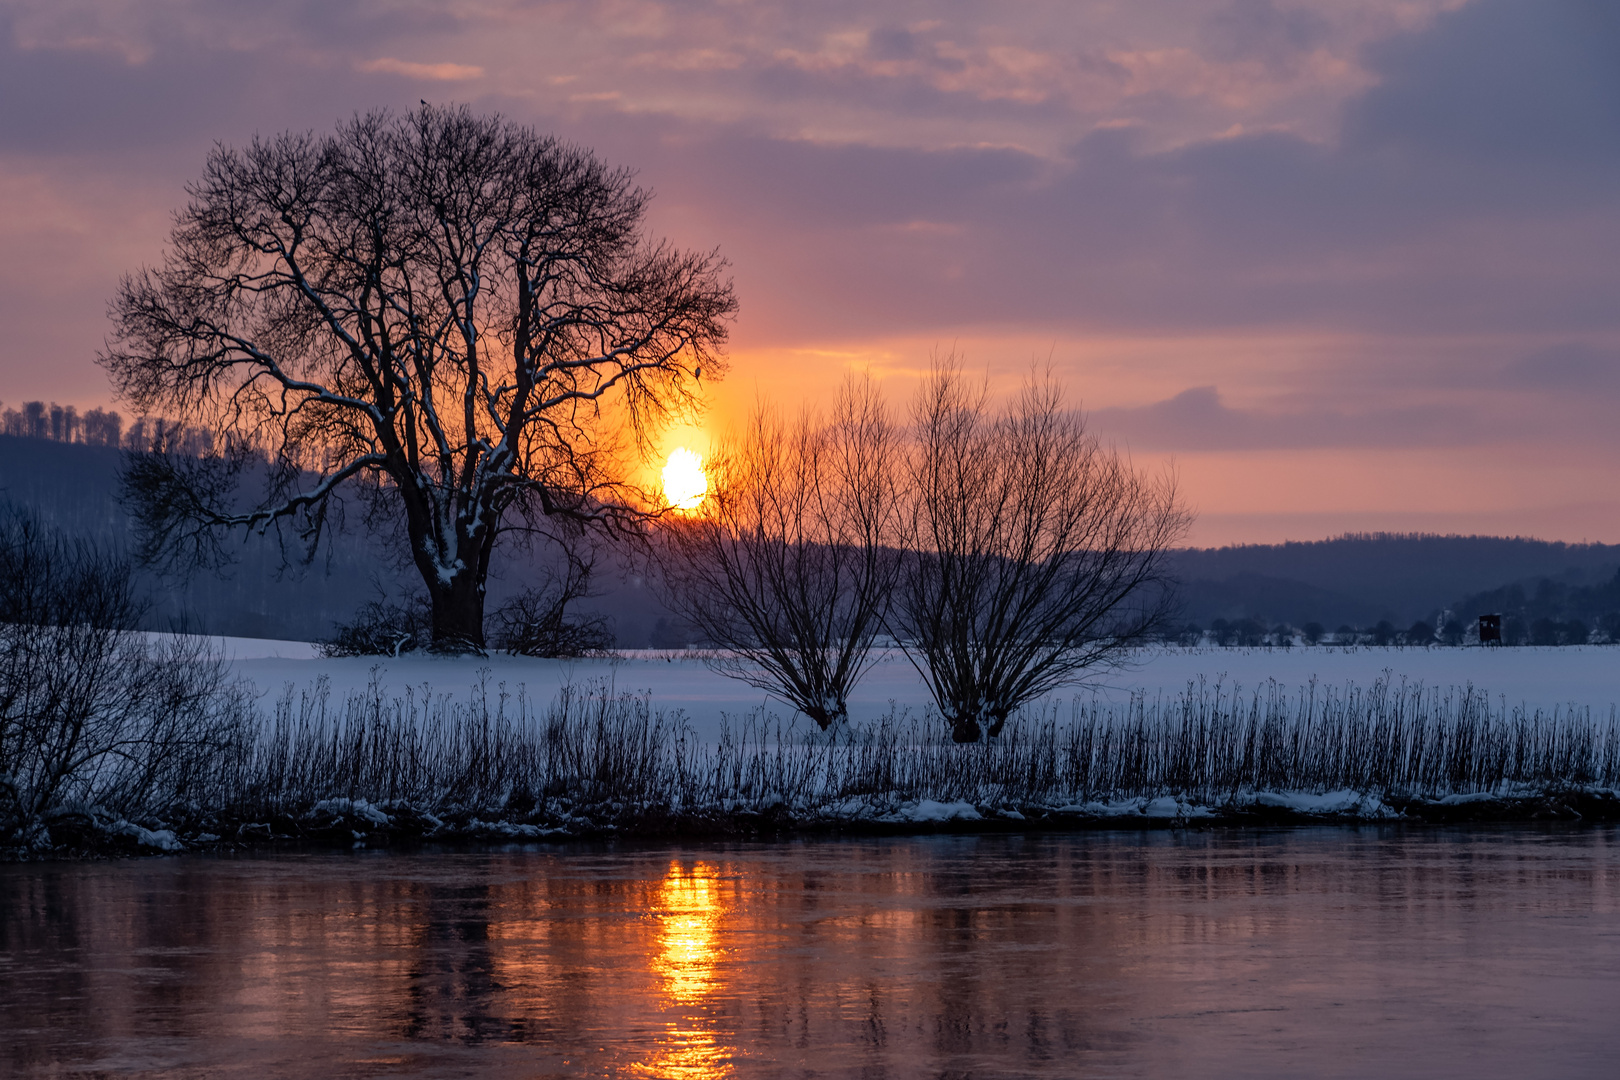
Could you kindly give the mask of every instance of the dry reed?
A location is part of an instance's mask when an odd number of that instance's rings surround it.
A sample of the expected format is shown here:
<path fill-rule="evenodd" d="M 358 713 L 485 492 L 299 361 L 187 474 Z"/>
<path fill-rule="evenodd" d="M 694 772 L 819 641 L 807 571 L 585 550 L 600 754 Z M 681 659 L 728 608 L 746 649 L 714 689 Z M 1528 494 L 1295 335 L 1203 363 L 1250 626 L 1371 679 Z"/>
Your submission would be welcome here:
<path fill-rule="evenodd" d="M 295 813 L 331 797 L 410 806 L 435 814 L 459 807 L 513 816 L 722 815 L 781 807 L 793 817 L 851 816 L 920 799 L 1009 808 L 1049 807 L 1170 795 L 1214 807 L 1254 792 L 1353 790 L 1386 798 L 1615 786 L 1620 782 L 1620 729 L 1613 710 L 1605 717 L 1576 706 L 1548 711 L 1509 706 L 1471 687 L 1437 690 L 1380 679 L 1370 687 L 1308 685 L 1292 693 L 1276 682 L 1247 692 L 1234 685 L 1198 683 L 1172 698 L 1134 698 L 1122 706 L 1091 700 L 1014 717 L 998 740 L 969 745 L 951 743 L 937 718 L 894 709 L 871 724 L 821 734 L 809 721 L 789 722 L 763 710 L 724 719 L 718 739 L 699 741 L 682 714 L 657 711 L 647 696 L 618 692 L 610 685 L 570 686 L 540 710 L 522 688 L 490 687 L 487 673 L 463 699 L 419 687 L 391 696 L 376 682 L 335 704 L 324 680 L 297 694 L 289 687 L 227 781 L 218 804 L 244 814 Z"/>

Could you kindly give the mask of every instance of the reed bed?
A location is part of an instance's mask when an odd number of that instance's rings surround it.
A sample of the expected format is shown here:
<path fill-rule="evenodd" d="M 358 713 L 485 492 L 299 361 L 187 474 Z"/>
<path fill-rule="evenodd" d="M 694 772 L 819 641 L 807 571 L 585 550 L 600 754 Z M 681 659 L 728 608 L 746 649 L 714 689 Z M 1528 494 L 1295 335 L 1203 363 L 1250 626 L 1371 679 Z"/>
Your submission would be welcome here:
<path fill-rule="evenodd" d="M 220 804 L 243 814 L 295 813 L 333 797 L 414 807 L 433 814 L 460 807 L 513 817 L 673 815 L 720 815 L 781 809 L 796 818 L 863 816 L 919 800 L 1021 809 L 1172 796 L 1214 807 L 1260 792 L 1355 791 L 1388 799 L 1616 786 L 1620 779 L 1620 723 L 1584 708 L 1531 709 L 1495 702 L 1473 687 L 1438 689 L 1380 679 L 1369 687 L 1308 685 L 1291 692 L 1275 682 L 1256 689 L 1202 682 L 1173 697 L 1135 698 L 1119 706 L 1088 698 L 1013 719 L 995 742 L 954 744 L 938 717 L 895 709 L 871 724 L 826 733 L 761 710 L 726 719 L 716 740 L 699 741 L 682 714 L 657 710 L 647 696 L 618 692 L 609 684 L 568 687 L 544 706 L 485 677 L 465 696 L 437 694 L 425 685 L 391 696 L 377 683 L 335 702 L 325 683 L 283 694 L 262 729 L 223 778 Z"/>

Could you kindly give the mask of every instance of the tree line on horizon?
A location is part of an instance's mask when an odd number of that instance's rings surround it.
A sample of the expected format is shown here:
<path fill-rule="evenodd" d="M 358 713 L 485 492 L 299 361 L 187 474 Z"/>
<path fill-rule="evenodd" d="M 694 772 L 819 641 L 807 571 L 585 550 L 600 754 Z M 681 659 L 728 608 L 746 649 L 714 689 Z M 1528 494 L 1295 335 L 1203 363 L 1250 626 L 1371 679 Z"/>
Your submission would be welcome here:
<path fill-rule="evenodd" d="M 141 453 L 164 447 L 194 457 L 206 455 L 213 450 L 213 433 L 206 428 L 144 415 L 135 417 L 126 432 L 123 417 L 117 410 L 92 408 L 82 413 L 73 405 L 60 405 L 55 402 L 25 401 L 21 409 L 7 408 L 0 412 L 0 434 L 21 438 L 40 439 Z"/>
<path fill-rule="evenodd" d="M 1598 584 L 1582 586 L 1540 577 L 1528 588 L 1520 582 L 1468 595 L 1428 620 L 1419 619 L 1403 630 L 1387 619 L 1368 626 L 1342 624 L 1331 630 L 1319 622 L 1309 621 L 1297 627 L 1285 622 L 1272 623 L 1256 617 L 1216 618 L 1206 628 L 1190 621 L 1164 635 L 1164 642 L 1188 646 L 1285 647 L 1322 645 L 1425 646 L 1459 647 L 1480 644 L 1479 615 L 1492 614 L 1501 616 L 1501 645 L 1546 647 L 1620 643 L 1620 572 L 1618 568 L 1613 578 Z"/>

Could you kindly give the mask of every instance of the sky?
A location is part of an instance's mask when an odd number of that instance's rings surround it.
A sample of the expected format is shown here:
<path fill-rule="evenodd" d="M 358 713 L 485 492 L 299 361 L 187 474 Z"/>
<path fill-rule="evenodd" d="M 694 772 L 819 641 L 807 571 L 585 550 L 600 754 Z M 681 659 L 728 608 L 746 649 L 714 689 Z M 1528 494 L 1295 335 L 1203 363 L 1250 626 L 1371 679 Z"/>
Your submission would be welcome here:
<path fill-rule="evenodd" d="M 1433 531 L 1620 543 L 1620 7 L 1611 0 L 1061 0 L 565 2 L 508 0 L 0 0 L 0 400 L 108 405 L 111 391 L 93 358 L 107 331 L 106 305 L 122 273 L 160 261 L 171 217 L 211 146 L 290 129 L 326 131 L 359 110 L 461 102 L 585 144 L 654 191 L 649 227 L 683 246 L 723 252 L 742 304 L 705 428 L 666 436 L 696 446 L 764 398 L 793 406 L 827 402 L 846 372 L 870 371 L 901 404 L 935 353 L 953 351 L 1001 392 L 1049 362 L 1096 433 L 1146 469 L 1171 469 L 1198 518 L 1189 541 L 1201 545 L 1317 539 L 1349 531 Z"/>

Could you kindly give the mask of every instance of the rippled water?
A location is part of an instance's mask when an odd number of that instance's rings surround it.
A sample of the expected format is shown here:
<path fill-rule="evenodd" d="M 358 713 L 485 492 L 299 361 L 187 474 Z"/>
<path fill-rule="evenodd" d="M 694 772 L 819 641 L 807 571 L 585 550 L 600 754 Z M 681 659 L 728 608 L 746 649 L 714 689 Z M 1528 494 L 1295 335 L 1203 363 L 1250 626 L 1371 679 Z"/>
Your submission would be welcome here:
<path fill-rule="evenodd" d="M 110 864 L 0 867 L 0 1072 L 19 1075 L 310 1076 L 1425 1076 L 1614 1076 L 1620 1069 L 1620 835 L 1612 830 L 1325 830 L 886 839 L 668 848 L 583 847 L 443 853 L 164 859 Z"/>

